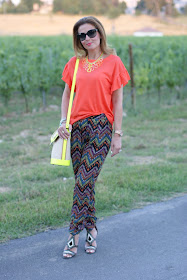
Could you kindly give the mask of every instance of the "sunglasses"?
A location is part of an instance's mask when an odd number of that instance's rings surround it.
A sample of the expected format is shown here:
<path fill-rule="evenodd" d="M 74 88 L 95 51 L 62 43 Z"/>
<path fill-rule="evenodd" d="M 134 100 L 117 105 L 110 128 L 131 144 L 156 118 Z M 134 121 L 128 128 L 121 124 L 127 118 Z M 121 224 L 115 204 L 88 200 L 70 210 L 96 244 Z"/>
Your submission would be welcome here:
<path fill-rule="evenodd" d="M 96 35 L 96 31 L 97 33 L 98 29 L 93 29 L 89 30 L 87 33 L 83 33 L 77 34 L 78 39 L 80 39 L 80 41 L 84 41 L 86 39 L 86 35 L 90 36 L 88 37 L 90 38 L 94 38 Z"/>

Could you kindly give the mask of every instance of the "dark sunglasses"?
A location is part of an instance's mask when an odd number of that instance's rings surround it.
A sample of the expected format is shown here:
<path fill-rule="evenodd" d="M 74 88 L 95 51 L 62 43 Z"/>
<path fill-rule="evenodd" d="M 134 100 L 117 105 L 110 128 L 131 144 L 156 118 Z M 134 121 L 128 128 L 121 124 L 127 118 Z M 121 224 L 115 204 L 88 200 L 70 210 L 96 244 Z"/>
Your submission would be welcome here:
<path fill-rule="evenodd" d="M 94 38 L 96 35 L 96 31 L 97 33 L 98 29 L 93 29 L 89 30 L 87 33 L 83 33 L 77 34 L 78 39 L 80 39 L 80 41 L 84 41 L 86 39 L 86 35 L 87 35 L 91 38 Z"/>

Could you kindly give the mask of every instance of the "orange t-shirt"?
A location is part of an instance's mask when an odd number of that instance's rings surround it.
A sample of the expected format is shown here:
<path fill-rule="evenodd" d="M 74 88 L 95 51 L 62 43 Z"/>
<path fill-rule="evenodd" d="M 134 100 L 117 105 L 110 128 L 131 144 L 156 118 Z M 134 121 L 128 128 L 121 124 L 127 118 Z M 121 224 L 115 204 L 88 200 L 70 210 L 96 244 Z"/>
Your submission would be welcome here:
<path fill-rule="evenodd" d="M 118 56 L 114 55 L 110 55 L 103 59 L 103 63 L 97 68 L 96 68 L 91 72 L 87 72 L 83 67 L 82 59 L 80 59 L 79 66 L 77 73 L 76 80 L 75 92 L 76 92 L 72 108 L 70 122 L 72 124 L 81 119 L 84 119 L 88 117 L 98 115 L 104 113 L 112 125 L 114 120 L 112 98 L 112 93 L 116 90 L 127 84 L 130 79 L 130 77 L 126 69 L 121 60 Z M 76 57 L 72 57 L 66 65 L 62 74 L 62 80 L 67 84 L 71 90 L 71 86 L 74 72 Z M 89 60 L 89 62 L 93 62 L 95 60 Z"/>

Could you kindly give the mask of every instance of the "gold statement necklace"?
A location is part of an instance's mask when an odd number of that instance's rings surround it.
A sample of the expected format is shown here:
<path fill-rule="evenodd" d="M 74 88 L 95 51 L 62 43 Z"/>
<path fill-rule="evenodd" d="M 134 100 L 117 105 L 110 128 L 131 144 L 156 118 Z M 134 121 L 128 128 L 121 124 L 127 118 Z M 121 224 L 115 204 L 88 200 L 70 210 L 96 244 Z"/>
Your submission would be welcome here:
<path fill-rule="evenodd" d="M 93 71 L 99 67 L 100 67 L 103 62 L 103 54 L 102 52 L 98 59 L 93 62 L 89 62 L 88 60 L 88 56 L 82 60 L 83 67 L 88 73 Z"/>

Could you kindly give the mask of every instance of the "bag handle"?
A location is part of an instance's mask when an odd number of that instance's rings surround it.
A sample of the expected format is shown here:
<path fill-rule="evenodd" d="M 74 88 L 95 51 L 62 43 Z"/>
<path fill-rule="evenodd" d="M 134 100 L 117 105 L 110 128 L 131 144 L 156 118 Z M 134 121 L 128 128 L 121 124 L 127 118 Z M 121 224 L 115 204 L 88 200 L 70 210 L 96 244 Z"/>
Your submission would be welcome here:
<path fill-rule="evenodd" d="M 74 92 L 76 80 L 76 76 L 78 69 L 79 61 L 78 57 L 76 60 L 74 72 L 72 84 L 71 90 L 69 103 L 67 115 L 66 125 L 66 129 L 70 130 L 69 129 L 69 125 L 71 112 L 73 102 Z"/>

